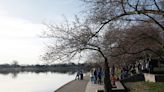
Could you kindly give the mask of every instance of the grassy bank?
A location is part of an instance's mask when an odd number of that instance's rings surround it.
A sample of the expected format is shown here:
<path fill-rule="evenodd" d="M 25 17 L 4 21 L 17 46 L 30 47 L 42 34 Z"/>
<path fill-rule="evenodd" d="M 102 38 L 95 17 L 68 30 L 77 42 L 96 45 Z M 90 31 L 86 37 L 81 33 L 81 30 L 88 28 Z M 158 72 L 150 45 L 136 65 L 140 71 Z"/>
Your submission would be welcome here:
<path fill-rule="evenodd" d="M 157 83 L 150 82 L 146 82 L 143 81 L 139 82 L 129 82 L 125 83 L 125 85 L 129 90 L 129 92 L 164 92 L 164 82 L 155 82 Z"/>

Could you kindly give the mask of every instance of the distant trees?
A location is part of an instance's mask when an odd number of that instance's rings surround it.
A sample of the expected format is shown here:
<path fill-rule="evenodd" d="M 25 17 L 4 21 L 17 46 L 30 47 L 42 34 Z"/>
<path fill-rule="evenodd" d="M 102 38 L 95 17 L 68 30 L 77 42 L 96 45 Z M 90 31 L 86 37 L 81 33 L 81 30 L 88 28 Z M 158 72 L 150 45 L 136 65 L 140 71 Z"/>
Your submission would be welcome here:
<path fill-rule="evenodd" d="M 77 64 L 79 65 L 72 63 L 68 64 L 60 64 L 44 65 L 38 65 L 40 64 L 34 65 L 17 65 L 17 66 L 9 64 L 0 64 L 0 73 L 5 74 L 12 73 L 14 74 L 22 72 L 32 72 L 37 73 L 48 72 L 52 72 L 56 73 L 54 72 L 63 73 L 67 73 L 74 74 L 78 68 L 79 67 L 85 71 L 83 72 L 85 72 L 89 71 L 92 67 L 92 66 L 86 63 L 82 64 Z"/>
<path fill-rule="evenodd" d="M 14 66 L 18 66 L 19 65 L 18 62 L 19 61 L 13 60 L 12 65 Z"/>

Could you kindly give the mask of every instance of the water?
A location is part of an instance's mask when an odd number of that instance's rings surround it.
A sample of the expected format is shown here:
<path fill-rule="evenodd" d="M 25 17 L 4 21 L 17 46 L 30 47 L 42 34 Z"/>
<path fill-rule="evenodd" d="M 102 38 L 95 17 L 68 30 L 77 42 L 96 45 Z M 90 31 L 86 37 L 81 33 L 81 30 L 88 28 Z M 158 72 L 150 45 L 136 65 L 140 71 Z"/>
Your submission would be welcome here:
<path fill-rule="evenodd" d="M 33 73 L 27 72 L 29 73 L 25 72 L 27 73 L 12 74 L 8 74 L 4 75 L 5 74 L 0 74 L 0 92 L 52 92 L 60 87 L 66 83 L 74 79 L 75 77 L 75 75 L 64 74 L 58 73 L 50 73 L 52 72 L 44 73 Z"/>

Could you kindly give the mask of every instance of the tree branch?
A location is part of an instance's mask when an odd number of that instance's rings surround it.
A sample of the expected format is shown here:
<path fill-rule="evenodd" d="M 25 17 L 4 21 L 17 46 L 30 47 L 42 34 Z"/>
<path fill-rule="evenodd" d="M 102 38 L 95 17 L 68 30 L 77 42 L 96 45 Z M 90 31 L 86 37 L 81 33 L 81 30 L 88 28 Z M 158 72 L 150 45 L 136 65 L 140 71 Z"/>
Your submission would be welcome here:
<path fill-rule="evenodd" d="M 154 0 L 154 3 L 158 10 L 161 11 L 156 1 L 157 0 Z"/>
<path fill-rule="evenodd" d="M 149 15 L 144 13 L 144 15 L 148 17 L 154 21 L 164 32 L 164 26 L 161 24 L 155 19 Z"/>

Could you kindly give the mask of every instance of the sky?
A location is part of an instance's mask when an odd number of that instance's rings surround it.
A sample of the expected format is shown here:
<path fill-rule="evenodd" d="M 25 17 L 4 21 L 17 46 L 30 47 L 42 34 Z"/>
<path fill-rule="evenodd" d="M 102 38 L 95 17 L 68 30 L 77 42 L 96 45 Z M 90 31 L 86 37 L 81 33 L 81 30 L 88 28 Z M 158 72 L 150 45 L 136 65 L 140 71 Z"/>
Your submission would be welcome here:
<path fill-rule="evenodd" d="M 74 17 L 74 15 L 81 15 L 82 6 L 82 2 L 79 0 L 0 0 L 0 64 L 5 64 L 3 63 L 11 64 L 14 60 L 18 61 L 19 64 L 43 64 L 43 61 L 41 61 L 40 56 L 41 54 L 42 56 L 45 51 L 47 42 L 49 42 L 45 39 L 39 37 L 42 33 L 42 32 L 46 30 L 46 26 L 42 23 L 49 22 L 58 23 L 62 23 L 63 19 L 63 16 L 67 17 L 68 20 L 72 20 Z"/>

